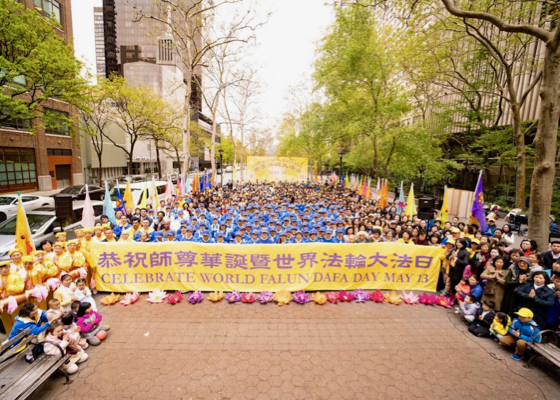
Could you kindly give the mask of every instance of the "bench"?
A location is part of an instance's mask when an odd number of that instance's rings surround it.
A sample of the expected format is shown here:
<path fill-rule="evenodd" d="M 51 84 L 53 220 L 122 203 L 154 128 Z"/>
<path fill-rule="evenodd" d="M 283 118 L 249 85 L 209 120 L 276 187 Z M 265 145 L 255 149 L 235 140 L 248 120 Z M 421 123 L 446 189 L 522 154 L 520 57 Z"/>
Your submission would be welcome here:
<path fill-rule="evenodd" d="M 73 383 L 68 374 L 64 370 L 60 368 L 71 356 L 67 354 L 64 354 L 64 350 L 55 342 L 45 341 L 56 346 L 60 352 L 60 357 L 47 355 L 43 353 L 37 356 L 34 362 L 28 366 L 11 381 L 0 389 L 0 399 L 5 400 L 12 400 L 25 399 L 31 395 L 34 391 L 56 371 L 58 370 L 64 375 L 66 380 L 65 384 Z M 16 360 L 29 352 L 32 347 L 39 346 L 31 341 L 36 337 L 32 335 L 26 336 L 29 331 L 25 330 L 11 340 L 3 344 L 0 350 L 0 354 L 3 350 L 4 352 L 0 357 L 0 371 L 6 368 Z M 18 344 L 11 348 L 12 344 L 22 339 Z"/>
<path fill-rule="evenodd" d="M 527 346 L 528 350 L 532 353 L 527 363 L 527 367 L 530 367 L 530 365 L 534 360 L 538 356 L 542 356 L 549 360 L 557 366 L 560 367 L 560 332 L 551 330 L 545 330 L 539 333 L 542 338 L 541 343 L 528 343 Z"/>

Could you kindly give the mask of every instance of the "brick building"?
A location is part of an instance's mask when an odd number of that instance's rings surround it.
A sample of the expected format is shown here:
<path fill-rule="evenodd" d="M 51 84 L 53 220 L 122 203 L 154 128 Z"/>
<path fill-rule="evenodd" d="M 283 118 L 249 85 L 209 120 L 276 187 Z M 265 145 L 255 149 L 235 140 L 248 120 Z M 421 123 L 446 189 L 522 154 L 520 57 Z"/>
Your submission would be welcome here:
<path fill-rule="evenodd" d="M 42 120 L 23 121 L 19 120 L 5 120 L 0 123 L 0 193 L 13 192 L 19 190 L 47 190 L 60 189 L 66 186 L 83 183 L 81 156 L 78 138 L 74 139 L 70 137 L 70 127 L 62 126 L 45 130 L 41 126 Z M 54 16 L 61 25 L 61 29 L 57 28 L 57 32 L 68 44 L 72 37 L 72 24 L 70 0 L 20 0 L 26 7 L 34 9 L 46 17 Z M 42 107 L 53 114 L 64 113 L 73 118 L 77 122 L 77 111 L 67 104 L 56 100 L 41 103 Z M 30 131 L 31 123 L 37 130 L 33 135 Z"/>

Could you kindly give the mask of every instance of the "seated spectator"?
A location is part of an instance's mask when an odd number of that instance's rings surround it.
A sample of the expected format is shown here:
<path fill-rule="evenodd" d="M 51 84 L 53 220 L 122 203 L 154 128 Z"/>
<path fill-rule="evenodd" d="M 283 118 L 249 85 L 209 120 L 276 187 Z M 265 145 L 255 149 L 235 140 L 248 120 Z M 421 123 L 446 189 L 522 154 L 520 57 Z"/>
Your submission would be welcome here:
<path fill-rule="evenodd" d="M 110 327 L 106 325 L 100 325 L 103 317 L 100 314 L 93 310 L 90 303 L 85 302 L 80 304 L 77 315 L 77 324 L 80 328 L 81 335 L 90 345 L 97 346 L 100 344 L 102 339 L 98 338 L 98 333 L 103 331 L 106 332 L 110 330 Z"/>
<path fill-rule="evenodd" d="M 47 328 L 46 333 L 46 340 L 43 346 L 45 354 L 52 356 L 60 357 L 60 349 L 61 347 L 65 355 L 69 349 L 70 341 L 70 333 L 65 332 L 61 322 L 57 322 Z M 61 367 L 67 374 L 75 374 L 79 369 L 77 364 L 87 361 L 88 355 L 80 348 L 69 358 L 68 362 L 64 363 Z"/>
<path fill-rule="evenodd" d="M 490 337 L 490 328 L 494 320 L 495 316 L 495 305 L 494 301 L 490 300 L 484 300 L 482 303 L 482 307 L 477 310 L 473 323 L 469 326 L 468 330 L 476 336 L 481 337 Z"/>
<path fill-rule="evenodd" d="M 510 326 L 508 335 L 502 337 L 498 340 L 502 346 L 515 347 L 515 352 L 512 356 L 512 359 L 518 361 L 523 359 L 525 355 L 527 343 L 532 343 L 534 342 L 539 343 L 541 340 L 540 331 L 537 324 L 533 320 L 533 312 L 526 308 L 522 308 L 516 312 L 519 318 L 515 318 Z"/>
<path fill-rule="evenodd" d="M 476 298 L 471 295 L 467 295 L 464 300 L 458 299 L 459 311 L 465 320 L 469 324 L 473 322 L 477 313 L 477 312 L 480 307 L 479 303 L 476 302 Z"/>
<path fill-rule="evenodd" d="M 502 312 L 496 312 L 494 319 L 490 328 L 490 334 L 496 338 L 499 339 L 504 336 L 508 334 L 511 323 L 511 318 L 506 314 Z"/>

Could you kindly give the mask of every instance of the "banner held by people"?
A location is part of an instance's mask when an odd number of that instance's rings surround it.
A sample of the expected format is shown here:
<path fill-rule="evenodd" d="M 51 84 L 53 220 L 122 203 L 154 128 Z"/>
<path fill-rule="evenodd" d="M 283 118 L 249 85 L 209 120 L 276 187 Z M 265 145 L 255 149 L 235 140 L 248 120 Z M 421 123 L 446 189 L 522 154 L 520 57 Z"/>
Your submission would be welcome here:
<path fill-rule="evenodd" d="M 302 182 L 307 181 L 308 159 L 299 157 L 247 157 L 247 164 L 248 182 L 277 181 Z"/>
<path fill-rule="evenodd" d="M 395 243 L 341 245 L 323 244 L 307 244 L 287 246 L 257 245 L 231 246 L 232 245 L 169 242 L 162 248 L 154 244 L 138 243 L 92 243 L 90 248 L 94 259 L 98 260 L 95 278 L 97 290 L 116 292 L 144 292 L 156 289 L 165 290 L 237 291 L 320 290 L 381 289 L 435 291 L 440 266 L 441 248 L 422 246 L 409 246 Z"/>

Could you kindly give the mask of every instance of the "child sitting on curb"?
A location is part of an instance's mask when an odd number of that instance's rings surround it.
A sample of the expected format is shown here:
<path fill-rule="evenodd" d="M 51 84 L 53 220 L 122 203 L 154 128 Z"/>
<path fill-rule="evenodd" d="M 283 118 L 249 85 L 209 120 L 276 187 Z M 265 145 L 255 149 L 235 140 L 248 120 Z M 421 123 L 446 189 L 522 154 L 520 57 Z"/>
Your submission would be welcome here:
<path fill-rule="evenodd" d="M 515 313 L 520 317 L 515 319 L 514 319 L 509 330 L 509 334 L 500 338 L 499 342 L 502 345 L 516 348 L 515 352 L 512 356 L 512 359 L 518 361 L 524 358 L 527 343 L 532 343 L 534 342 L 539 343 L 541 340 L 540 331 L 537 324 L 533 320 L 533 312 L 527 308 L 522 308 Z"/>

